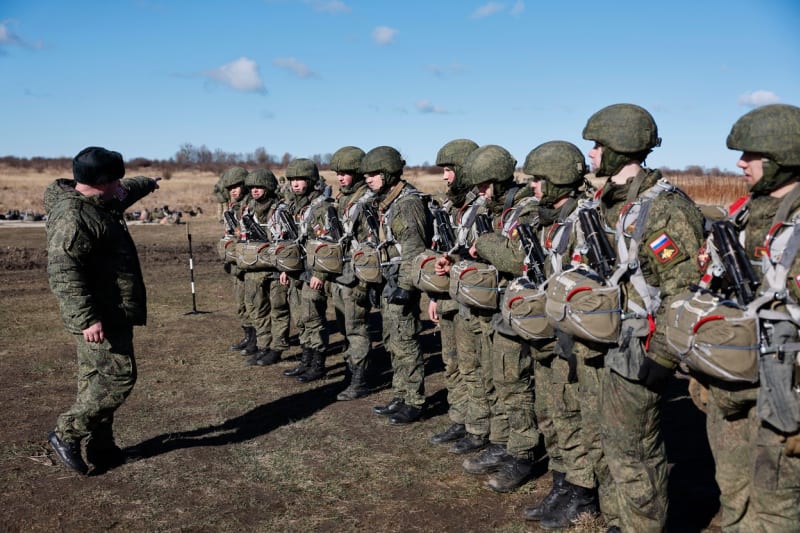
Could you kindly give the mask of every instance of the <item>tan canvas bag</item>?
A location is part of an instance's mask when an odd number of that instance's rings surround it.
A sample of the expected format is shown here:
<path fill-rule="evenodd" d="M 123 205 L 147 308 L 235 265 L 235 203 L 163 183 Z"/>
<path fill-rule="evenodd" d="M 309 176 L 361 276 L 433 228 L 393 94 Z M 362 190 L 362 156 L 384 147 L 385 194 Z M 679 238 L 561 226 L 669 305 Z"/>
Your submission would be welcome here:
<path fill-rule="evenodd" d="M 603 285 L 591 271 L 581 268 L 576 268 L 554 276 L 548 281 L 547 298 L 545 309 L 551 325 L 564 332 L 586 340 L 605 343 L 616 343 L 619 337 L 621 317 L 620 287 Z"/>
<path fill-rule="evenodd" d="M 236 244 L 237 267 L 245 271 L 255 271 L 274 270 L 275 266 L 269 254 L 269 243 L 263 242 L 240 242 Z"/>
<path fill-rule="evenodd" d="M 277 242 L 269 243 L 268 250 L 269 259 L 279 271 L 286 272 L 296 272 L 304 270 L 304 254 L 303 249 L 298 243 L 291 241 L 283 241 Z"/>
<path fill-rule="evenodd" d="M 482 309 L 497 309 L 499 301 L 498 276 L 498 271 L 493 265 L 469 260 L 462 260 L 453 265 L 450 272 L 449 294 L 453 299 L 462 304 Z"/>
<path fill-rule="evenodd" d="M 218 255 L 224 262 L 226 264 L 233 264 L 237 263 L 237 256 L 236 249 L 237 239 L 233 238 L 225 237 L 218 241 L 217 247 Z"/>
<path fill-rule="evenodd" d="M 503 319 L 519 336 L 526 340 L 537 340 L 550 339 L 555 336 L 554 328 L 548 319 L 545 311 L 546 299 L 546 291 L 539 287 L 526 277 L 520 277 L 511 282 L 506 289 L 501 300 L 500 308 Z"/>
<path fill-rule="evenodd" d="M 450 280 L 449 276 L 440 276 L 436 274 L 434 269 L 436 261 L 442 254 L 429 250 L 426 250 L 415 257 L 412 262 L 412 282 L 414 286 L 420 290 L 430 294 L 447 294 L 449 290 Z"/>
<path fill-rule="evenodd" d="M 380 251 L 376 248 L 364 244 L 361 248 L 354 252 L 351 259 L 355 275 L 360 280 L 366 283 L 381 283 L 383 279 L 381 268 Z"/>
<path fill-rule="evenodd" d="M 309 239 L 306 245 L 307 261 L 311 270 L 334 274 L 342 274 L 344 265 L 342 244 L 324 240 Z"/>

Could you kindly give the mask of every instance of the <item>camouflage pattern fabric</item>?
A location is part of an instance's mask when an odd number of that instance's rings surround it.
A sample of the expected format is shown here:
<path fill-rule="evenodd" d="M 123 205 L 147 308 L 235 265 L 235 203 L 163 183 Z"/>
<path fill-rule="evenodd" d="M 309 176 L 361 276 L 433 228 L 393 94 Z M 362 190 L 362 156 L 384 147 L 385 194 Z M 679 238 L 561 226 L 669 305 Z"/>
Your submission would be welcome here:
<path fill-rule="evenodd" d="M 620 526 L 623 531 L 663 531 L 666 522 L 667 500 L 667 464 L 660 426 L 660 394 L 647 389 L 643 384 L 625 379 L 615 372 L 605 369 L 601 372 L 600 411 L 601 433 L 603 448 L 618 496 Z M 639 259 L 646 283 L 660 288 L 662 302 L 656 317 L 656 327 L 647 356 L 664 366 L 674 365 L 673 358 L 665 347 L 663 317 L 666 306 L 699 275 L 695 262 L 688 259 L 696 257 L 702 236 L 703 218 L 695 205 L 680 193 L 661 193 L 652 203 L 639 253 Z M 660 172 L 643 169 L 623 185 L 615 185 L 608 179 L 600 197 L 602 209 L 609 227 L 615 227 L 622 208 L 653 186 L 661 177 Z M 642 305 L 641 298 L 628 281 L 622 281 L 623 288 L 628 298 Z M 672 253 L 668 255 L 654 243 L 665 234 Z M 644 348 L 644 338 L 630 339 Z"/>
<path fill-rule="evenodd" d="M 456 314 L 454 318 L 455 339 L 459 371 L 467 396 L 464 422 L 468 433 L 475 435 L 488 437 L 491 442 L 506 444 L 508 436 L 506 417 L 502 416 L 492 380 L 491 315 L 482 316 L 465 309 Z"/>
<path fill-rule="evenodd" d="M 448 416 L 453 424 L 465 424 L 468 398 L 467 389 L 460 371 L 456 335 L 455 318 L 456 314 L 454 310 L 449 310 L 450 305 L 441 305 L 452 302 L 452 300 L 444 299 L 436 303 L 439 315 L 439 328 L 441 343 L 441 353 L 444 366 L 444 375 L 447 392 L 448 408 Z"/>
<path fill-rule="evenodd" d="M 255 328 L 258 348 L 263 349 L 272 348 L 281 351 L 276 347 L 286 344 L 287 333 L 282 331 L 272 323 L 273 308 L 271 299 L 272 285 L 279 284 L 276 272 L 257 271 L 259 272 L 244 272 L 243 297 L 245 320 Z M 266 192 L 261 198 L 257 199 L 251 197 L 247 205 L 250 211 L 257 221 L 262 224 L 269 220 L 270 213 L 277 206 L 277 199 L 273 197 L 268 197 Z M 283 341 L 275 339 L 276 333 Z"/>
<path fill-rule="evenodd" d="M 58 417 L 55 433 L 66 442 L 74 442 L 93 435 L 95 441 L 108 445 L 113 442 L 112 424 L 114 412 L 126 399 L 136 383 L 137 375 L 133 346 L 133 325 L 145 325 L 147 316 L 145 287 L 135 246 L 127 230 L 123 215 L 125 209 L 155 189 L 156 181 L 142 176 L 121 180 L 120 185 L 128 193 L 123 200 L 104 201 L 98 196 L 84 196 L 75 190 L 75 181 L 58 179 L 45 190 L 44 201 L 47 212 L 48 274 L 51 288 L 58 300 L 62 318 L 67 330 L 74 335 L 77 345 L 78 367 L 78 393 L 75 402 L 69 410 Z M 102 343 L 88 343 L 83 336 L 83 330 L 98 322 L 102 323 L 105 339 Z"/>

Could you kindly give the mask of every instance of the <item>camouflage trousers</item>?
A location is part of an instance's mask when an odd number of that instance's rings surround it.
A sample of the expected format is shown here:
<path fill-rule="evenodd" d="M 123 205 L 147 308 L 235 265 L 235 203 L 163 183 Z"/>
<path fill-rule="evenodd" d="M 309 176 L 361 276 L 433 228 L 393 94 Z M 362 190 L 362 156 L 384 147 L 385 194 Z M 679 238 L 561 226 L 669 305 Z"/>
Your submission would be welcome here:
<path fill-rule="evenodd" d="M 707 407 L 707 433 L 716 468 L 715 477 L 720 489 L 720 502 L 722 513 L 720 526 L 724 532 L 782 532 L 797 531 L 800 526 L 800 457 L 785 456 L 784 445 L 779 434 L 763 424 L 756 414 L 755 403 L 736 416 L 726 420 L 722 409 L 714 399 L 715 390 L 712 386 Z"/>
<path fill-rule="evenodd" d="M 327 306 L 326 288 L 327 283 L 319 290 L 311 289 L 308 283 L 297 280 L 290 280 L 288 288 L 288 296 L 291 320 L 298 332 L 300 346 L 322 352 L 326 352 L 328 343 L 327 333 L 325 329 L 325 318 Z"/>
<path fill-rule="evenodd" d="M 581 407 L 581 392 L 577 380 L 571 383 L 568 378 L 569 374 L 569 365 L 564 359 L 552 355 L 548 358 L 538 359 L 534 362 L 535 385 L 535 411 L 539 429 L 543 436 L 549 459 L 549 466 L 551 470 L 565 474 L 567 482 L 590 489 L 595 487 L 594 466 L 586 449 L 582 428 Z"/>
<path fill-rule="evenodd" d="M 493 381 L 498 400 L 507 419 L 508 428 L 507 451 L 511 456 L 519 458 L 533 458 L 533 451 L 540 443 L 541 437 L 534 410 L 534 387 L 532 359 L 529 346 L 514 338 L 495 332 L 492 341 L 493 363 L 492 361 Z"/>
<path fill-rule="evenodd" d="M 250 323 L 255 328 L 257 337 L 257 344 L 260 349 L 273 349 L 277 351 L 285 351 L 288 347 L 288 336 L 289 324 L 288 317 L 289 313 L 286 287 L 281 285 L 273 272 L 246 272 L 244 282 L 244 301 L 247 315 Z"/>
<path fill-rule="evenodd" d="M 421 329 L 418 313 L 419 305 L 419 295 L 406 305 L 390 304 L 386 298 L 381 298 L 381 310 L 383 321 L 383 344 L 390 357 L 393 372 L 392 387 L 394 397 L 403 399 L 406 404 L 419 408 L 423 406 L 425 401 L 424 382 L 424 362 L 419 344 L 417 339 Z"/>
<path fill-rule="evenodd" d="M 667 509 L 667 462 L 664 443 L 661 432 L 660 403 L 661 395 L 651 391 L 639 383 L 625 379 L 615 372 L 604 368 L 600 376 L 600 419 L 603 450 L 617 493 L 617 503 L 619 510 L 619 525 L 622 531 L 649 532 L 662 532 L 665 528 Z"/>
<path fill-rule="evenodd" d="M 354 367 L 363 367 L 366 363 L 366 359 L 371 347 L 368 329 L 368 317 L 370 309 L 366 288 L 359 284 L 349 287 L 336 283 L 331 283 L 331 295 L 335 310 L 336 322 L 339 332 L 344 336 L 347 349 L 344 355 L 345 362 Z"/>
<path fill-rule="evenodd" d="M 441 339 L 441 353 L 444 366 L 444 375 L 447 392 L 447 398 L 449 406 L 448 416 L 453 424 L 465 424 L 468 399 L 467 389 L 460 371 L 459 361 L 456 337 L 455 318 L 456 314 L 455 310 L 450 310 L 444 300 L 437 303 L 439 319 L 438 325 Z"/>
<path fill-rule="evenodd" d="M 466 431 L 471 434 L 488 437 L 491 442 L 505 444 L 508 439 L 508 422 L 501 409 L 502 405 L 498 401 L 492 377 L 492 373 L 491 316 L 483 316 L 472 312 L 466 308 L 461 308 L 455 316 L 454 323 L 459 370 L 467 395 L 465 418 Z"/>
<path fill-rule="evenodd" d="M 88 343 L 81 334 L 76 335 L 78 367 L 78 390 L 76 400 L 69 410 L 57 417 L 56 432 L 62 440 L 72 442 L 91 436 L 92 440 L 113 442 L 112 426 L 114 413 L 130 394 L 137 380 L 137 371 L 133 347 L 133 328 L 127 325 L 116 329 L 105 330 L 105 340 L 101 343 Z"/>
<path fill-rule="evenodd" d="M 576 355 L 577 363 L 576 371 L 580 396 L 581 420 L 581 433 L 587 460 L 591 466 L 594 477 L 593 482 L 598 489 L 598 498 L 602 514 L 608 523 L 617 524 L 619 520 L 619 507 L 617 490 L 604 453 L 601 432 L 602 427 L 600 398 L 602 376 L 604 372 L 604 347 L 575 338 L 575 343 L 573 349 Z"/>
<path fill-rule="evenodd" d="M 234 264 L 232 273 L 233 277 L 233 292 L 236 309 L 236 314 L 242 326 L 247 327 L 252 326 L 247 310 L 246 303 L 246 293 L 244 277 L 244 272 L 235 267 Z"/>

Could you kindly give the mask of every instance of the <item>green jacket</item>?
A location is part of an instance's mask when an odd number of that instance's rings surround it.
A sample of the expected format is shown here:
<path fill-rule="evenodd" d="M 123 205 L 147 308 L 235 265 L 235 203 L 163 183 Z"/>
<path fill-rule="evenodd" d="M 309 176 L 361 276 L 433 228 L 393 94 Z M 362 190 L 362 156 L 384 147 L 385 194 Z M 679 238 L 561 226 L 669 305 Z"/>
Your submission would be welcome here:
<path fill-rule="evenodd" d="M 74 180 L 58 179 L 48 187 L 43 195 L 47 215 L 48 273 L 51 289 L 58 299 L 63 320 L 69 332 L 78 334 L 96 322 L 102 322 L 106 328 L 116 325 L 145 325 L 147 316 L 146 293 L 136 248 L 123 217 L 124 210 L 154 190 L 156 181 L 142 176 L 121 180 L 121 186 L 128 192 L 125 200 L 105 202 L 98 196 L 85 196 L 76 191 Z"/>

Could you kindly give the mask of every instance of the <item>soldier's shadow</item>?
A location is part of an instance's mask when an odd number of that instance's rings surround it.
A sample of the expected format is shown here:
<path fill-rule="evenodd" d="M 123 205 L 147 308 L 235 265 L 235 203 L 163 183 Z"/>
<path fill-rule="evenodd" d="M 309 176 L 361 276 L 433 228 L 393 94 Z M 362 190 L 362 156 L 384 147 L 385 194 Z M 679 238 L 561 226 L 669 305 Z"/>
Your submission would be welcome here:
<path fill-rule="evenodd" d="M 332 382 L 325 385 L 294 394 L 281 397 L 271 402 L 259 406 L 241 415 L 218 424 L 185 431 L 165 433 L 146 440 L 125 450 L 132 460 L 140 460 L 171 452 L 178 449 L 208 446 L 222 446 L 247 441 L 266 434 L 282 426 L 294 423 L 310 416 L 336 401 L 336 394 L 341 388 L 340 382 Z"/>

